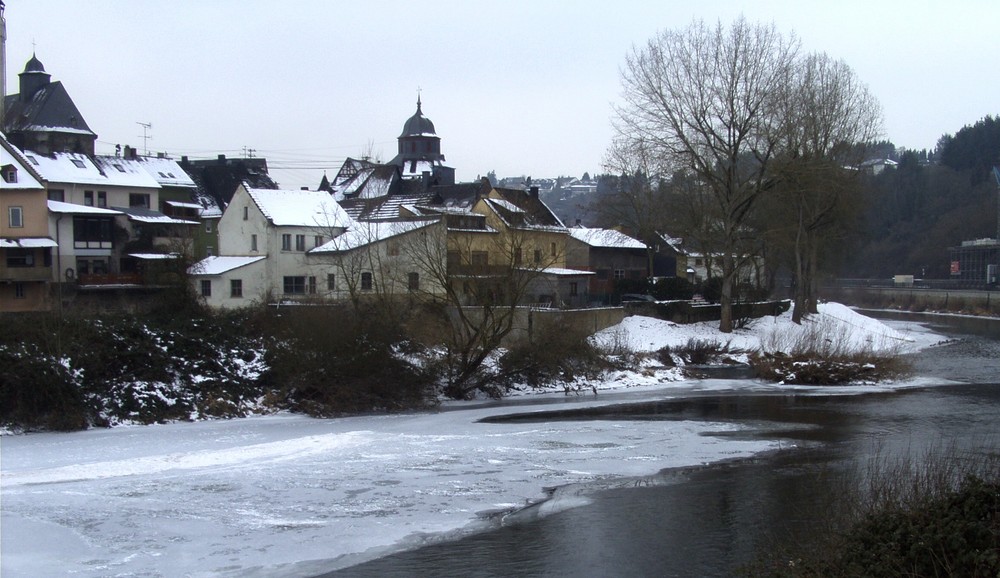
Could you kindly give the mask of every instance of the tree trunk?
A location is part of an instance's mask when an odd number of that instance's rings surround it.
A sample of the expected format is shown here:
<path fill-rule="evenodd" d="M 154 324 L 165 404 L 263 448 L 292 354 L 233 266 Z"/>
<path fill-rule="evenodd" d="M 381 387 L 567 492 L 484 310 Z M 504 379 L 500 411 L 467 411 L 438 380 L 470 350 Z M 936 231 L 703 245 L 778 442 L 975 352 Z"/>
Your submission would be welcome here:
<path fill-rule="evenodd" d="M 722 257 L 723 266 L 721 291 L 720 298 L 720 320 L 719 331 L 725 333 L 731 333 L 733 330 L 733 316 L 732 309 L 733 283 L 735 275 L 735 265 L 734 258 L 728 250 Z"/>

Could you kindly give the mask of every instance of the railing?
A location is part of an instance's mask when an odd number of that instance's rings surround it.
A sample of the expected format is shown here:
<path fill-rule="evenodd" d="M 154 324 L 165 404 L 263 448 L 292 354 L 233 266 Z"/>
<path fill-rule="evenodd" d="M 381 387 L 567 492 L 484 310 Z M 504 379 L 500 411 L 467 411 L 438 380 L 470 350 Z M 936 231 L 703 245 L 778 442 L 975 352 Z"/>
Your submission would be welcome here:
<path fill-rule="evenodd" d="M 142 274 L 134 273 L 105 273 L 103 274 L 80 274 L 78 278 L 78 284 L 81 286 L 99 286 L 122 285 L 144 285 Z"/>

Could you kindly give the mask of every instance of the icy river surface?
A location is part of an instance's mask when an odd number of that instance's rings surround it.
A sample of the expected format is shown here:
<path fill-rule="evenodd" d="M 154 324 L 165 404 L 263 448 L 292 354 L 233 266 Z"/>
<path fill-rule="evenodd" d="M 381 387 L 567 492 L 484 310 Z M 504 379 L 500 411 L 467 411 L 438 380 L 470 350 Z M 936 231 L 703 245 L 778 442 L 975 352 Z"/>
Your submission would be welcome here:
<path fill-rule="evenodd" d="M 882 435 L 892 444 L 912 444 L 913 431 L 989 433 L 998 400 L 991 386 L 920 387 L 896 392 L 878 389 L 790 390 L 743 381 L 708 380 L 595 396 L 547 396 L 496 403 L 450 407 L 438 412 L 323 420 L 288 415 L 59 434 L 38 434 L 0 437 L 0 574 L 7 576 L 313 576 L 336 570 L 346 575 L 707 575 L 729 567 L 752 549 L 754 533 L 779 517 L 790 518 L 791 497 L 807 494 L 809 473 L 787 457 L 838 449 L 817 459 L 848 459 Z M 979 337 L 932 349 L 917 369 L 930 377 L 923 385 L 942 383 L 942 378 L 971 383 L 958 371 L 962 356 L 980 373 L 999 357 L 995 340 Z M 769 457 L 708 469 L 693 467 L 765 454 Z"/>

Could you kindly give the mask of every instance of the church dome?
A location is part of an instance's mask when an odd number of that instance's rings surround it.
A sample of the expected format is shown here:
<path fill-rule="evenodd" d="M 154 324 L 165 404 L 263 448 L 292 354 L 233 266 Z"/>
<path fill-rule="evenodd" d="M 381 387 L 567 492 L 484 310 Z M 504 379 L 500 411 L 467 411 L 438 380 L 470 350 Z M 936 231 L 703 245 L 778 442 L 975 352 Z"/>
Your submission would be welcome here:
<path fill-rule="evenodd" d="M 24 73 L 39 72 L 45 73 L 45 70 L 43 65 L 34 54 L 31 58 L 26 64 L 24 69 Z"/>
<path fill-rule="evenodd" d="M 409 118 L 405 123 L 400 138 L 412 136 L 436 136 L 435 128 L 431 120 L 424 116 L 421 110 L 421 103 L 418 97 L 417 105 L 417 109 L 414 115 Z"/>

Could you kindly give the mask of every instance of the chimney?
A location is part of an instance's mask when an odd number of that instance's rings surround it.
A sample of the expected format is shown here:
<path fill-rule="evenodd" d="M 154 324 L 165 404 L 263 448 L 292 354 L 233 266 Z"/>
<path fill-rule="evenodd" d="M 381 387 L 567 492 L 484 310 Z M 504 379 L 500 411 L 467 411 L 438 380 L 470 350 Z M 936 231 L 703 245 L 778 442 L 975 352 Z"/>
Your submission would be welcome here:
<path fill-rule="evenodd" d="M 539 190 L 538 186 L 531 186 L 530 189 L 530 196 L 534 198 L 538 198 L 539 194 Z"/>
<path fill-rule="evenodd" d="M 430 182 L 430 171 L 423 171 L 421 175 L 421 187 L 424 192 L 428 191 Z"/>
<path fill-rule="evenodd" d="M 226 164 L 226 155 L 224 154 L 219 154 L 217 158 L 220 165 L 221 164 Z"/>
<path fill-rule="evenodd" d="M 302 186 L 301 185 L 300 190 L 304 191 L 308 191 L 310 190 L 308 186 Z"/>
<path fill-rule="evenodd" d="M 582 220 L 578 218 L 577 218 L 575 222 L 575 226 L 578 227 L 582 227 Z"/>

